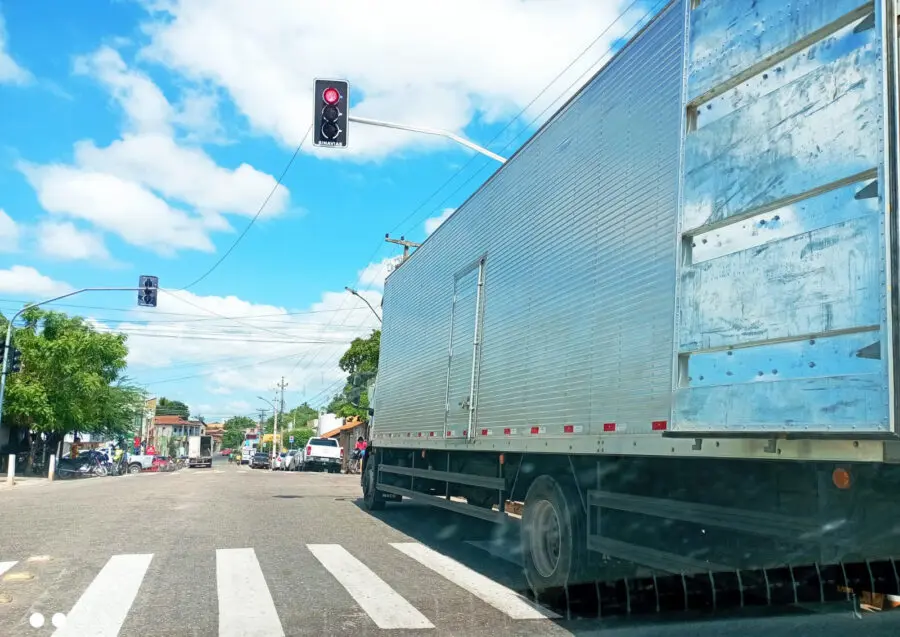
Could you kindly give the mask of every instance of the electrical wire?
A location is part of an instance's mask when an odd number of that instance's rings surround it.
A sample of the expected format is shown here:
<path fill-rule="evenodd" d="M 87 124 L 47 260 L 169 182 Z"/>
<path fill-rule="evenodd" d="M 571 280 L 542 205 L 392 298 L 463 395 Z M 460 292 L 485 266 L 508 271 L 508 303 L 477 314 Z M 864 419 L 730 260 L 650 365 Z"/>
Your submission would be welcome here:
<path fill-rule="evenodd" d="M 169 378 L 158 380 L 152 380 L 141 384 L 147 386 L 163 384 L 168 383 L 209 376 L 219 373 L 219 370 L 212 370 L 214 371 L 205 372 L 189 375 L 173 378 Z M 290 358 L 301 354 L 304 352 L 294 352 L 294 353 L 273 358 L 249 364 L 229 367 L 229 371 L 236 369 L 243 369 Z"/>
<path fill-rule="evenodd" d="M 193 287 L 202 281 L 218 268 L 218 267 L 232 252 L 246 235 L 257 220 L 274 194 L 281 185 L 284 178 L 296 159 L 302 147 L 309 135 L 312 129 L 311 123 L 277 180 L 275 185 L 265 198 L 255 215 L 240 234 L 222 256 L 207 270 L 193 281 L 179 290 L 187 290 Z"/>
<path fill-rule="evenodd" d="M 530 101 L 492 138 L 485 145 L 486 149 L 498 139 L 524 114 L 564 75 L 602 39 L 610 30 L 617 23 L 642 0 L 633 0 L 630 4 L 574 58 L 546 84 L 536 96 Z M 475 154 L 446 181 L 424 200 L 421 204 L 394 227 L 389 234 L 394 233 L 424 207 L 436 195 L 475 161 L 483 156 Z M 493 160 L 487 159 L 485 163 L 475 174 L 480 173 L 486 165 L 492 164 Z M 511 142 L 505 145 L 501 151 L 507 149 L 518 136 L 517 134 Z M 528 130 L 533 123 L 533 119 L 523 130 Z M 552 103 L 558 102 L 558 96 Z M 565 94 L 571 86 L 562 93 Z M 593 63 L 591 68 L 597 65 Z M 435 207 L 440 208 L 441 204 Z M 470 182 L 472 177 L 466 183 Z"/>
<path fill-rule="evenodd" d="M 572 82 L 552 101 L 524 127 L 522 132 L 528 131 L 537 122 L 567 94 L 578 84 L 583 82 L 583 78 L 594 70 L 593 69 L 612 53 L 612 50 L 608 50 L 584 72 L 580 75 Z M 435 213 L 476 177 L 487 167 L 491 165 L 491 161 L 487 159 L 482 166 L 465 181 L 436 205 L 427 212 L 426 215 Z M 645 12 L 640 20 L 639 20 L 626 32 L 626 36 L 638 30 L 645 22 L 648 17 L 655 15 L 660 8 L 668 3 L 669 0 L 662 0 Z M 515 136 L 498 151 L 501 153 L 511 147 L 521 135 L 521 132 Z M 638 1 L 634 1 L 607 29 L 607 30 L 635 5 Z M 423 219 L 420 217 L 411 223 L 404 232 L 408 232 L 417 225 Z M 513 119 L 513 122 L 522 114 L 526 111 L 535 100 L 534 100 Z M 476 155 L 471 158 L 470 162 L 480 158 Z M 509 125 L 506 126 L 498 136 L 504 132 Z M 407 219 L 412 218 L 412 214 L 407 216 Z M 567 68 L 571 68 L 571 63 Z M 591 48 L 592 44 L 587 49 Z"/>
<path fill-rule="evenodd" d="M 525 106 L 485 145 L 488 147 L 499 138 L 524 114 L 570 69 L 608 33 L 611 29 L 642 0 L 632 0 L 632 2 L 571 61 Z M 482 156 L 474 154 L 466 163 L 453 174 L 431 194 L 423 200 L 421 204 L 396 225 L 388 234 L 395 232 L 421 210 L 451 182 L 461 174 L 474 162 Z M 428 214 L 438 209 L 482 171 L 484 165 L 460 186 L 438 204 L 434 209 L 430 210 Z M 551 106 L 570 91 L 574 85 L 584 77 L 585 71 L 555 99 L 550 104 Z M 549 105 L 537 117 L 532 119 L 522 130 L 527 131 L 549 109 Z M 590 66 L 589 71 L 597 66 L 611 51 L 607 50 L 599 60 Z M 519 135 L 515 135 L 501 150 L 507 149 L 518 139 Z M 656 10 L 652 9 L 644 14 L 645 17 Z M 491 164 L 491 160 L 485 160 L 485 165 Z M 319 359 L 318 354 L 312 362 Z M 374 253 L 368 262 L 374 258 Z M 640 24 L 643 19 L 635 23 Z M 295 366 L 299 365 L 301 360 Z"/>

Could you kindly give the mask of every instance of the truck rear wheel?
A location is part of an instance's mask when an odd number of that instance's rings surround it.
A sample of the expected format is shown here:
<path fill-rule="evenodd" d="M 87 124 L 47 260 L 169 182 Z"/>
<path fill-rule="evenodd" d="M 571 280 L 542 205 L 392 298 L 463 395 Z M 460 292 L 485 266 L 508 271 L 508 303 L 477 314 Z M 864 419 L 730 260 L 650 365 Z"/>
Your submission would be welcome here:
<path fill-rule="evenodd" d="M 377 464 L 374 456 L 366 459 L 362 480 L 364 503 L 367 510 L 372 511 L 384 509 L 386 504 L 382 493 L 377 490 L 376 485 L 377 477 L 376 479 Z"/>
<path fill-rule="evenodd" d="M 525 498 L 521 536 L 525 575 L 532 589 L 537 592 L 577 583 L 587 560 L 585 518 L 577 490 L 570 478 L 559 479 L 543 474 L 532 483 Z"/>

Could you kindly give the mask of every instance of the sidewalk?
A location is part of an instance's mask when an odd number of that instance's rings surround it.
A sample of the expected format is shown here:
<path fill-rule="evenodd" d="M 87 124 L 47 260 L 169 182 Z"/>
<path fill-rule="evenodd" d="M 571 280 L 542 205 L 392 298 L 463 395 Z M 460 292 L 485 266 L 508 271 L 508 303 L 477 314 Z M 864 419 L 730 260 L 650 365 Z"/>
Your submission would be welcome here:
<path fill-rule="evenodd" d="M 13 489 L 26 488 L 32 486 L 51 484 L 48 478 L 40 476 L 29 476 L 19 475 L 15 476 L 15 484 L 11 487 L 7 482 L 7 478 L 4 473 L 0 478 L 0 491 Z"/>

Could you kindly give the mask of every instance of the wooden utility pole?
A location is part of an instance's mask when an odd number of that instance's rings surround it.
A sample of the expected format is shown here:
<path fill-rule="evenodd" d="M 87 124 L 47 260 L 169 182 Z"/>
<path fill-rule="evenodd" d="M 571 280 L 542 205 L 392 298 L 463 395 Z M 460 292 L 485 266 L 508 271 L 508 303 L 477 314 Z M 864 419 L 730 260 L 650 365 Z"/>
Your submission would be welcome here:
<path fill-rule="evenodd" d="M 409 252 L 410 248 L 418 248 L 422 244 L 414 242 L 405 240 L 405 236 L 401 236 L 400 239 L 396 239 L 390 238 L 389 233 L 385 235 L 385 240 L 386 242 L 403 246 L 403 262 L 409 257 Z"/>
<path fill-rule="evenodd" d="M 283 419 L 284 409 L 284 390 L 288 385 L 285 381 L 282 375 L 281 381 L 277 386 L 280 390 L 280 413 Z M 273 442 L 273 446 L 278 445 L 276 448 L 276 454 L 279 454 L 281 446 L 278 443 L 278 412 L 276 412 L 274 423 Z"/>

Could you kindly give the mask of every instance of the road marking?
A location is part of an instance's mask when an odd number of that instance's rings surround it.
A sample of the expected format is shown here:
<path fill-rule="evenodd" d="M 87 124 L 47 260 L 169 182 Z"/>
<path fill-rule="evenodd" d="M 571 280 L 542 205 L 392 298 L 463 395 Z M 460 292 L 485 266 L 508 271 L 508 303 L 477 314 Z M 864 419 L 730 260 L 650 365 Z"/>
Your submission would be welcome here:
<path fill-rule="evenodd" d="M 528 619 L 559 618 L 560 616 L 531 602 L 508 588 L 450 558 L 428 547 L 418 543 L 390 543 L 393 547 L 514 619 Z"/>
<path fill-rule="evenodd" d="M 487 552 L 493 556 L 507 561 L 520 567 L 523 567 L 521 551 L 517 546 L 512 545 L 508 542 L 502 543 L 495 540 L 488 540 L 482 541 L 472 540 L 465 543 Z"/>
<path fill-rule="evenodd" d="M 331 573 L 375 623 L 380 629 L 414 629 L 435 628 L 431 622 L 406 600 L 361 562 L 340 545 L 332 544 L 308 544 L 308 548 L 324 567 Z"/>
<path fill-rule="evenodd" d="M 253 548 L 221 549 L 216 551 L 216 569 L 219 616 L 219 637 L 283 637 L 284 633 L 268 587 Z"/>
<path fill-rule="evenodd" d="M 7 571 L 17 564 L 17 561 L 8 561 L 4 562 L 0 562 L 0 577 Z"/>
<path fill-rule="evenodd" d="M 53 633 L 54 637 L 81 637 L 88 635 L 99 637 L 116 637 L 134 601 L 153 556 L 152 554 L 124 554 L 112 556 L 91 583 L 67 615 L 65 624 Z"/>

